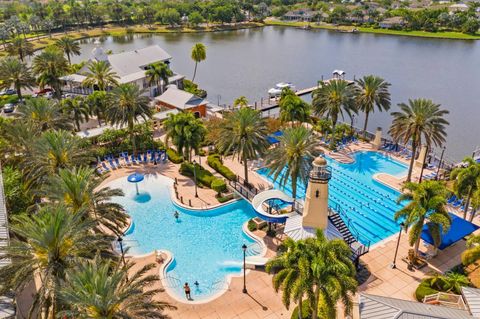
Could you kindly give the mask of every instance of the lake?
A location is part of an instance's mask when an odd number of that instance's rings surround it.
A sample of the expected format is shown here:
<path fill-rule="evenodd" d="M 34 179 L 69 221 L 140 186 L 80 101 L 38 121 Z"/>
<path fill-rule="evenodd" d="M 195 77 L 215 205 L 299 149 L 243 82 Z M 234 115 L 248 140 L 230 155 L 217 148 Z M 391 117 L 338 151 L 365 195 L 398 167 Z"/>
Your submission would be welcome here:
<path fill-rule="evenodd" d="M 190 59 L 190 50 L 194 43 L 201 42 L 207 46 L 207 60 L 199 64 L 195 82 L 208 91 L 208 98 L 212 103 L 229 104 L 237 97 L 244 95 L 252 102 L 266 96 L 266 91 L 276 83 L 284 81 L 293 82 L 297 89 L 314 86 L 321 77 L 330 78 L 334 69 L 346 70 L 348 79 L 369 74 L 381 76 L 391 83 L 393 110 L 397 110 L 397 103 L 407 102 L 409 98 L 430 98 L 450 111 L 447 147 L 448 159 L 461 159 L 472 152 L 479 143 L 480 129 L 480 111 L 477 92 L 480 88 L 480 41 L 445 40 L 368 34 L 347 34 L 324 30 L 305 30 L 293 28 L 268 26 L 260 28 L 209 33 L 183 33 L 151 35 L 133 35 L 101 38 L 104 48 L 116 53 L 157 44 L 172 55 L 172 69 L 191 79 L 195 63 Z M 370 118 L 369 130 L 374 131 L 378 125 L 387 131 L 392 118 L 389 113 L 374 113 Z M 73 58 L 74 63 L 89 58 L 94 39 L 81 40 L 82 55 Z M 363 120 L 361 116 L 354 121 L 356 126 L 363 127 Z"/>

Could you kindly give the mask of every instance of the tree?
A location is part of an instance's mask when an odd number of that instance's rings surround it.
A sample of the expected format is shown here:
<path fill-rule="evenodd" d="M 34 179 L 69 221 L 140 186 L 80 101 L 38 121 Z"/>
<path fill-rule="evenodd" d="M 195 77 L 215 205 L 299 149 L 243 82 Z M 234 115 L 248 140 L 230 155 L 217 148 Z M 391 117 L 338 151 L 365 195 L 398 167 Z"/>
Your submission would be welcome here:
<path fill-rule="evenodd" d="M 88 70 L 86 74 L 86 78 L 81 85 L 87 86 L 100 91 L 105 91 L 111 86 L 117 86 L 119 77 L 111 68 L 109 64 L 105 61 L 92 61 L 88 66 Z"/>
<path fill-rule="evenodd" d="M 463 23 L 461 27 L 461 31 L 464 33 L 471 34 L 476 34 L 478 30 L 480 27 L 480 23 L 476 17 L 470 17 Z"/>
<path fill-rule="evenodd" d="M 18 214 L 25 212 L 28 207 L 32 204 L 32 196 L 27 190 L 23 181 L 23 177 L 21 171 L 13 166 L 9 165 L 3 167 L 2 173 L 4 188 L 5 202 L 7 210 L 10 216 Z"/>
<path fill-rule="evenodd" d="M 134 84 L 129 83 L 125 84 L 121 84 L 112 90 L 108 108 L 107 119 L 113 124 L 126 125 L 133 145 L 133 151 L 136 155 L 136 148 L 134 127 L 135 123 L 139 123 L 140 118 L 146 121 L 151 118 L 153 112 L 149 106 L 149 101 L 148 97 L 144 96 L 138 86 Z"/>
<path fill-rule="evenodd" d="M 181 23 L 181 17 L 179 12 L 174 8 L 165 8 L 167 9 L 162 9 L 158 14 L 160 19 L 164 24 L 168 24 L 172 27 Z"/>
<path fill-rule="evenodd" d="M 75 130 L 80 131 L 80 127 L 81 123 L 89 121 L 89 116 L 90 110 L 85 98 L 81 96 L 75 96 L 77 97 L 68 98 L 61 100 L 61 107 L 64 112 L 72 119 L 75 124 Z"/>
<path fill-rule="evenodd" d="M 61 111 L 61 109 L 57 102 L 42 97 L 38 98 L 25 100 L 25 103 L 20 104 L 17 109 L 17 113 L 20 119 L 28 125 L 35 132 L 41 132 L 52 129 L 62 129 L 69 130 L 73 128 L 71 122 Z"/>
<path fill-rule="evenodd" d="M 41 87 L 44 87 L 46 85 L 50 85 L 54 89 L 54 93 L 57 98 L 61 98 L 61 82 L 60 77 L 68 73 L 69 71 L 69 67 L 68 62 L 65 58 L 62 52 L 58 48 L 51 46 L 53 47 L 48 47 L 35 57 L 33 61 L 33 68 L 34 73 L 38 74 L 38 81 Z"/>
<path fill-rule="evenodd" d="M 466 197 L 466 199 L 463 218 L 466 219 L 467 212 L 470 206 L 470 201 L 474 193 L 480 190 L 480 163 L 477 163 L 472 157 L 466 157 L 463 161 L 467 166 L 456 167 L 450 174 L 450 180 L 455 181 L 453 186 L 455 191 L 459 197 Z M 474 216 L 473 211 L 470 217 L 470 221 L 472 221 Z"/>
<path fill-rule="evenodd" d="M 425 181 L 420 183 L 407 182 L 403 187 L 404 192 L 397 198 L 397 203 L 408 202 L 404 207 L 395 213 L 394 218 L 396 222 L 401 221 L 405 223 L 406 227 L 410 229 L 409 234 L 409 244 L 414 247 L 415 256 L 418 256 L 418 251 L 423 227 L 427 219 L 430 221 L 427 224 L 430 233 L 434 241 L 434 246 L 437 247 L 441 244 L 441 234 L 447 232 L 451 224 L 451 219 L 446 208 L 446 198 L 447 192 L 445 187 L 440 181 Z"/>
<path fill-rule="evenodd" d="M 248 100 L 245 96 L 241 96 L 234 100 L 233 105 L 235 107 L 248 107 Z"/>
<path fill-rule="evenodd" d="M 30 314 L 36 310 L 44 313 L 38 317 L 55 318 L 58 310 L 58 292 L 63 283 L 65 272 L 83 259 L 93 257 L 96 251 L 106 251 L 109 247 L 112 238 L 101 234 L 91 232 L 92 222 L 81 213 L 73 214 L 61 205 L 43 207 L 36 214 L 13 216 L 10 230 L 13 234 L 10 245 L 0 246 L 0 259 L 12 261 L 0 268 L 0 279 L 2 283 L 0 290 L 1 295 L 13 290 L 17 292 L 21 291 L 36 278 L 40 285 L 33 295 L 34 299 Z"/>
<path fill-rule="evenodd" d="M 194 27 L 198 27 L 200 24 L 204 22 L 204 18 L 203 17 L 199 12 L 195 11 L 192 11 L 188 16 L 188 21 L 190 25 Z"/>
<path fill-rule="evenodd" d="M 290 122 L 293 127 L 296 122 L 302 123 L 309 122 L 310 118 L 310 105 L 299 97 L 292 91 L 289 89 L 285 89 L 282 93 L 279 103 L 280 111 L 280 120 L 285 123 Z"/>
<path fill-rule="evenodd" d="M 21 90 L 24 88 L 32 88 L 35 82 L 35 78 L 34 78 L 26 64 L 14 57 L 5 57 L 0 62 L 0 88 L 5 89 L 11 88 L 12 86 L 16 89 L 19 100 L 23 99 L 22 98 Z"/>
<path fill-rule="evenodd" d="M 474 263 L 479 259 L 480 259 L 480 235 L 472 235 L 467 238 L 466 247 L 468 248 L 463 252 L 461 256 L 462 262 L 465 266 L 467 266 Z"/>
<path fill-rule="evenodd" d="M 196 118 L 191 112 L 183 112 L 176 114 L 169 114 L 169 116 L 165 122 L 164 127 L 166 131 L 166 144 L 171 139 L 180 155 L 185 156 L 190 162 L 191 158 L 191 150 L 195 150 L 197 154 L 206 134 L 206 129 L 201 120 Z"/>
<path fill-rule="evenodd" d="M 339 79 L 335 79 L 328 82 L 323 82 L 319 88 L 312 92 L 313 101 L 312 99 L 312 106 L 315 114 L 319 116 L 326 116 L 327 118 L 332 120 L 332 130 L 335 135 L 335 127 L 340 115 L 343 119 L 345 112 L 351 119 L 352 113 L 357 113 L 355 102 L 356 88 L 347 81 Z"/>
<path fill-rule="evenodd" d="M 81 53 L 79 44 L 72 38 L 67 36 L 64 36 L 57 40 L 55 44 L 67 57 L 69 65 L 71 65 L 71 56 L 74 55 L 80 55 Z"/>
<path fill-rule="evenodd" d="M 396 142 L 402 142 L 406 144 L 411 141 L 412 155 L 406 181 L 410 183 L 417 148 L 424 142 L 429 148 L 433 144 L 436 146 L 442 145 L 445 141 L 446 135 L 446 126 L 450 123 L 443 118 L 450 112 L 447 110 L 441 110 L 439 105 L 428 99 L 415 99 L 409 101 L 408 105 L 403 103 L 399 103 L 400 111 L 390 113 L 394 117 L 389 133 Z"/>
<path fill-rule="evenodd" d="M 11 40 L 6 49 L 9 55 L 14 56 L 18 56 L 22 62 L 24 61 L 25 57 L 30 56 L 33 54 L 33 44 L 31 43 L 27 40 L 23 38 L 19 37 L 16 37 Z"/>
<path fill-rule="evenodd" d="M 390 94 L 388 90 L 390 84 L 380 77 L 369 75 L 355 81 L 359 88 L 356 98 L 357 110 L 365 112 L 364 137 L 366 136 L 369 114 L 375 112 L 375 106 L 380 111 L 389 111 L 391 102 Z"/>
<path fill-rule="evenodd" d="M 94 92 L 86 97 L 86 102 L 89 108 L 89 111 L 91 115 L 95 115 L 97 118 L 99 126 L 101 126 L 101 122 L 102 118 L 105 118 L 105 112 L 108 106 L 108 97 L 106 92 L 104 91 L 94 91 Z"/>
<path fill-rule="evenodd" d="M 116 319 L 131 318 L 154 319 L 162 319 L 167 317 L 162 313 L 164 309 L 175 309 L 175 307 L 165 302 L 153 300 L 158 293 L 163 292 L 163 289 L 149 289 L 153 284 L 159 281 L 158 275 L 147 275 L 156 266 L 153 264 L 147 264 L 129 276 L 134 264 L 130 262 L 125 266 L 108 259 L 102 259 L 97 256 L 94 260 L 82 260 L 75 268 L 68 271 L 66 277 L 66 283 L 60 292 L 60 299 L 71 309 L 62 311 L 60 315 L 65 317 L 99 319 L 107 318 Z"/>
<path fill-rule="evenodd" d="M 157 94 L 163 93 L 165 87 L 169 82 L 169 77 L 173 75 L 173 73 L 165 63 L 159 62 L 160 63 L 151 64 L 146 72 L 147 80 L 151 87 L 154 83 L 156 86 L 158 91 Z"/>
<path fill-rule="evenodd" d="M 321 154 L 318 148 L 319 144 L 317 139 L 311 130 L 302 126 L 284 129 L 282 136 L 278 137 L 279 142 L 278 146 L 269 150 L 266 158 L 267 166 L 273 176 L 274 181 L 280 177 L 279 183 L 284 187 L 289 182 L 291 182 L 292 188 L 292 197 L 296 199 L 298 183 L 307 184 L 309 173 L 312 168 L 312 161 Z"/>
<path fill-rule="evenodd" d="M 261 113 L 248 107 L 242 107 L 239 110 L 225 114 L 225 120 L 221 125 L 221 139 L 217 142 L 217 146 L 223 154 L 233 154 L 233 158 L 237 157 L 244 165 L 244 172 L 245 182 L 248 183 L 248 160 L 256 159 L 259 155 L 264 153 L 268 147 L 268 143 L 266 139 L 267 135 L 267 127 L 265 121 L 262 117 Z"/>
<path fill-rule="evenodd" d="M 206 58 L 206 48 L 204 44 L 200 43 L 196 43 L 192 48 L 191 53 L 191 57 L 192 59 L 195 63 L 194 73 L 192 79 L 192 83 L 194 80 L 196 75 L 197 67 L 198 63 L 205 60 Z"/>

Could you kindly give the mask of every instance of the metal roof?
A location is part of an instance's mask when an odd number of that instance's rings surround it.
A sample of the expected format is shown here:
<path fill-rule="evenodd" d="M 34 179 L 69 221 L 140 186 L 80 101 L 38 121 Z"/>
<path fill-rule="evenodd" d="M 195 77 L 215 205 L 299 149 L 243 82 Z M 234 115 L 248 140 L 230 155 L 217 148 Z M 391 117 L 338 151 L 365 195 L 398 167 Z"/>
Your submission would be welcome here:
<path fill-rule="evenodd" d="M 471 314 L 475 317 L 480 318 L 480 289 L 468 287 L 462 287 L 462 294 L 465 302 L 469 309 Z"/>
<path fill-rule="evenodd" d="M 298 240 L 314 237 L 316 236 L 316 229 L 309 227 L 302 226 L 303 216 L 297 214 L 288 218 L 285 224 L 284 233 L 295 241 Z M 342 239 L 343 237 L 332 223 L 329 220 L 327 227 L 324 231 L 326 238 L 330 240 L 335 239 Z"/>
<path fill-rule="evenodd" d="M 433 305 L 393 298 L 361 293 L 359 303 L 360 318 L 363 319 L 470 319 L 475 318 L 470 315 L 468 311 Z"/>
<path fill-rule="evenodd" d="M 178 109 L 185 110 L 207 103 L 205 100 L 195 95 L 179 89 L 171 85 L 163 94 L 155 98 L 155 101 L 162 102 L 175 107 Z"/>
<path fill-rule="evenodd" d="M 146 66 L 153 63 L 170 60 L 172 57 L 165 51 L 157 45 L 153 45 L 145 48 L 135 50 L 116 54 L 108 55 L 108 60 L 113 70 L 121 77 L 135 73 L 136 73 L 142 69 Z"/>

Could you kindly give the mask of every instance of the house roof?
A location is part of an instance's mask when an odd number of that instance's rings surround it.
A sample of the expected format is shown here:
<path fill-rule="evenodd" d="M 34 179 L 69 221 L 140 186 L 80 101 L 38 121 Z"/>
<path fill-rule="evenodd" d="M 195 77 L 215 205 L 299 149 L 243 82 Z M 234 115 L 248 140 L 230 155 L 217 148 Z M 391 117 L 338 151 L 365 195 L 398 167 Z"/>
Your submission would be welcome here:
<path fill-rule="evenodd" d="M 147 47 L 131 51 L 114 54 L 108 56 L 108 60 L 113 70 L 121 77 L 135 73 L 136 73 L 141 69 L 146 66 L 153 63 L 170 60 L 172 57 L 165 51 L 157 45 Z"/>
<path fill-rule="evenodd" d="M 186 110 L 207 103 L 205 100 L 195 95 L 179 89 L 171 85 L 163 94 L 155 98 L 155 101 L 167 104 L 175 107 L 181 110 Z"/>
<path fill-rule="evenodd" d="M 475 318 L 471 316 L 468 311 L 441 306 L 426 304 L 418 302 L 380 296 L 367 294 L 360 294 L 359 308 L 360 314 L 360 319 L 471 319 Z"/>
<path fill-rule="evenodd" d="M 480 316 L 480 289 L 468 287 L 462 287 L 462 293 L 464 300 L 468 307 L 470 311 L 470 312 L 474 317 L 479 318 Z"/>
<path fill-rule="evenodd" d="M 403 17 L 397 16 L 393 17 L 387 18 L 380 22 L 383 24 L 400 24 L 404 23 L 404 21 Z"/>

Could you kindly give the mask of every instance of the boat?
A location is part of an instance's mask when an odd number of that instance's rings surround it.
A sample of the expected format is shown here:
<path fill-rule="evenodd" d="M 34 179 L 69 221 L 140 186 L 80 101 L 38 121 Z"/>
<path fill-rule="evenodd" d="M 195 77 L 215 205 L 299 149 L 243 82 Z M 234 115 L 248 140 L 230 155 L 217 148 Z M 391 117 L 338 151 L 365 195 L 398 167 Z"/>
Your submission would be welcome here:
<path fill-rule="evenodd" d="M 270 88 L 268 91 L 269 96 L 271 97 L 275 97 L 280 96 L 283 90 L 283 89 L 288 88 L 293 91 L 296 91 L 295 86 L 294 87 L 291 83 L 285 82 L 279 82 L 281 83 L 277 83 L 274 88 Z"/>

